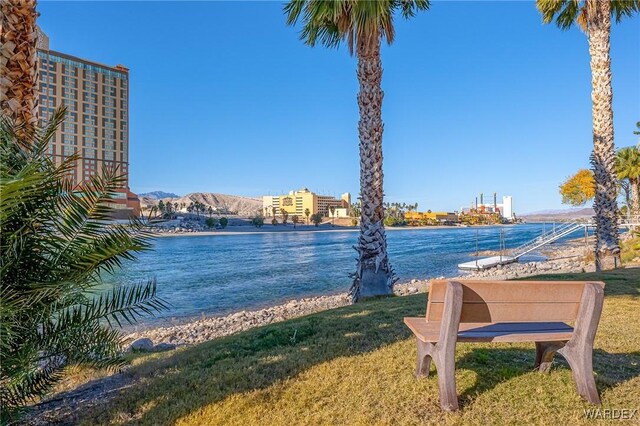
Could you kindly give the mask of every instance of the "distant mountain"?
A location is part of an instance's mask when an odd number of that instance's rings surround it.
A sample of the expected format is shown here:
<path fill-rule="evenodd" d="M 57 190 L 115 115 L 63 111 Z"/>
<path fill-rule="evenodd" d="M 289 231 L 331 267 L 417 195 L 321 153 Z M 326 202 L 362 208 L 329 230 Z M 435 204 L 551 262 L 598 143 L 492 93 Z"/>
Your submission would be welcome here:
<path fill-rule="evenodd" d="M 236 212 L 240 216 L 254 216 L 257 212 L 262 210 L 262 203 L 261 199 L 239 196 L 215 193 L 191 193 L 181 197 L 163 197 L 160 199 L 165 203 L 169 202 L 187 206 L 191 203 L 199 202 L 207 206 L 211 206 L 214 210 L 222 212 Z M 142 206 L 157 204 L 160 200 L 159 198 L 141 197 Z"/>
<path fill-rule="evenodd" d="M 521 217 L 528 221 L 540 221 L 567 220 L 591 218 L 596 214 L 592 208 L 570 208 L 568 209 L 544 210 L 521 215 Z"/>
<path fill-rule="evenodd" d="M 179 197 L 179 195 L 162 191 L 153 191 L 152 192 L 137 194 L 141 198 L 156 199 L 169 198 L 175 198 Z"/>

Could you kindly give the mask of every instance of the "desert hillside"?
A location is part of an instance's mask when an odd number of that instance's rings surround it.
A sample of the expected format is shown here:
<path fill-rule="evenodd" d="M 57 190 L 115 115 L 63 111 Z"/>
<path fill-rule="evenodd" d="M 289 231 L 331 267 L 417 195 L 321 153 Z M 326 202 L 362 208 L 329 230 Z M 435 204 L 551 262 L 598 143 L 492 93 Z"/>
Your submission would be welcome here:
<path fill-rule="evenodd" d="M 191 193 L 181 197 L 172 197 L 160 198 L 165 203 L 169 202 L 188 205 L 191 203 L 199 202 L 207 206 L 210 206 L 217 210 L 228 211 L 237 211 L 239 216 L 252 216 L 262 209 L 262 203 L 260 199 L 215 193 Z M 157 205 L 160 199 L 142 197 L 141 202 L 143 206 L 150 205 Z"/>
<path fill-rule="evenodd" d="M 596 214 L 592 208 L 571 208 L 573 209 L 553 210 L 540 211 L 522 215 L 522 218 L 530 222 L 555 221 L 561 221 L 582 220 L 591 218 Z"/>

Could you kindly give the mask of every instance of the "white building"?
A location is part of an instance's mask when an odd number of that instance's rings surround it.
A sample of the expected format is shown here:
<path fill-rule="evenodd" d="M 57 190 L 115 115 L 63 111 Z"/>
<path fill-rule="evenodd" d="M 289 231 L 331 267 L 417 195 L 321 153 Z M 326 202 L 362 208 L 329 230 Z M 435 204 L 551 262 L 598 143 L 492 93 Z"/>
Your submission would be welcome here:
<path fill-rule="evenodd" d="M 513 218 L 513 203 L 512 196 L 503 196 L 503 202 L 501 206 L 502 217 L 505 219 L 510 220 Z"/>
<path fill-rule="evenodd" d="M 461 211 L 464 213 L 468 213 L 474 208 L 480 211 L 487 213 L 494 213 L 499 212 L 503 219 L 508 220 L 513 220 L 513 200 L 512 196 L 502 196 L 502 204 L 486 203 L 478 203 L 476 207 L 472 202 L 471 208 L 465 207 L 461 207 Z"/>

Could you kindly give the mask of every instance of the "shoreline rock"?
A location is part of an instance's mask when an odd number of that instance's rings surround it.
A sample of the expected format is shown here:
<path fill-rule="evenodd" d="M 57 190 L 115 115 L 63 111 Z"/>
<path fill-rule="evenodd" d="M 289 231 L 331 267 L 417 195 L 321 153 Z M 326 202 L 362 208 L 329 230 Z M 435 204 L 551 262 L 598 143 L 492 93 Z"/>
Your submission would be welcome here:
<path fill-rule="evenodd" d="M 256 310 L 247 311 L 243 310 L 223 316 L 193 318 L 182 324 L 155 327 L 131 332 L 125 338 L 127 343 L 146 338 L 151 340 L 153 346 L 169 350 L 176 347 L 192 345 L 250 329 L 334 308 L 350 305 L 347 293 L 291 300 L 281 304 Z M 584 244 L 570 243 L 544 253 L 549 259 L 542 261 L 509 264 L 483 271 L 475 271 L 452 277 L 441 277 L 426 279 L 414 279 L 394 286 L 394 295 L 403 296 L 426 292 L 430 281 L 434 279 L 493 279 L 504 280 L 548 273 L 564 273 L 591 272 L 596 269 L 585 261 L 586 255 Z"/>

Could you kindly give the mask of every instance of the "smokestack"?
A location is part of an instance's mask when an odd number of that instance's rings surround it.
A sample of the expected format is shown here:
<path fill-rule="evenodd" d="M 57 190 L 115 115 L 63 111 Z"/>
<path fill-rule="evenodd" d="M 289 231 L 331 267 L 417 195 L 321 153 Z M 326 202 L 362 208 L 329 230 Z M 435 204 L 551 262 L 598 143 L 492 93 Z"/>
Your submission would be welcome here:
<path fill-rule="evenodd" d="M 494 197 L 494 211 L 496 211 L 497 207 L 497 194 L 495 191 L 493 195 Z"/>
<path fill-rule="evenodd" d="M 483 193 L 480 193 L 480 205 L 482 206 L 484 204 L 483 199 Z"/>
<path fill-rule="evenodd" d="M 475 208 L 477 211 L 478 207 L 478 197 L 476 197 L 475 200 Z"/>

